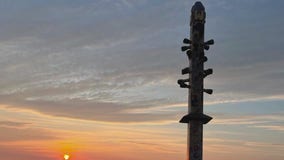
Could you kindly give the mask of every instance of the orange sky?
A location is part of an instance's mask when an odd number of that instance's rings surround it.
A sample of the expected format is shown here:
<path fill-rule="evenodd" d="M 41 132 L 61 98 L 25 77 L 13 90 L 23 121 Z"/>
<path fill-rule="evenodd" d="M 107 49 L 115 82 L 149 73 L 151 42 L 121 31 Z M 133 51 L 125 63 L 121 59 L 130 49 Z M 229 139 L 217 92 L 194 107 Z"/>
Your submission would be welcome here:
<path fill-rule="evenodd" d="M 114 123 L 98 122 L 74 119 L 48 116 L 33 111 L 25 110 L 17 110 L 11 109 L 1 106 L 1 113 L 5 112 L 5 114 L 1 114 L 2 119 L 7 121 L 14 121 L 17 117 L 19 124 L 12 126 L 6 126 L 2 124 L 0 128 L 2 140 L 0 147 L 7 157 L 7 159 L 16 160 L 20 156 L 22 160 L 30 159 L 32 157 L 44 159 L 62 159 L 64 154 L 68 153 L 72 159 L 80 160 L 93 159 L 134 159 L 138 160 L 147 159 L 163 159 L 168 160 L 176 158 L 185 159 L 186 147 L 185 138 L 186 140 L 185 127 L 179 127 L 179 129 L 172 129 L 168 126 L 177 126 L 181 125 L 177 123 L 159 124 L 143 123 L 132 124 Z M 210 132 L 205 126 L 204 151 L 204 158 L 210 158 L 214 160 L 225 158 L 236 159 L 242 157 L 247 157 L 256 158 L 262 155 L 264 159 L 270 157 L 275 157 L 282 156 L 280 151 L 283 150 L 283 147 L 267 143 L 251 142 L 238 140 L 215 138 L 211 138 L 218 133 Z M 274 150 L 274 152 L 266 152 L 266 150 Z M 243 153 L 236 157 L 237 152 Z M 13 118 L 7 115 L 12 114 Z"/>

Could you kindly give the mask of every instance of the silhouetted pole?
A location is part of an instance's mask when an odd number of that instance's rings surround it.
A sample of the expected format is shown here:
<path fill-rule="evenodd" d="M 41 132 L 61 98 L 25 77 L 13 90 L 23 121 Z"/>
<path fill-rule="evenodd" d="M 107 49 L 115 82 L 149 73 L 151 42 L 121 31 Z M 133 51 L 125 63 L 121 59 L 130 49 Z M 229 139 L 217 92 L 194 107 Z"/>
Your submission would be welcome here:
<path fill-rule="evenodd" d="M 213 70 L 211 69 L 204 70 L 204 64 L 207 60 L 207 57 L 204 56 L 204 49 L 207 50 L 209 49 L 209 45 L 213 45 L 215 40 L 210 40 L 204 43 L 204 28 L 205 20 L 206 16 L 205 9 L 201 2 L 196 2 L 193 6 L 191 10 L 190 31 L 190 39 L 184 39 L 182 43 L 188 44 L 188 46 L 184 46 L 180 49 L 184 52 L 185 50 L 189 60 L 189 67 L 183 69 L 181 74 L 189 74 L 189 79 L 182 79 L 178 80 L 178 84 L 179 84 L 181 88 L 188 88 L 188 114 L 183 117 L 180 121 L 180 123 L 188 123 L 187 148 L 187 160 L 202 160 L 203 142 L 203 125 L 209 122 L 213 118 L 204 114 L 203 113 L 203 92 L 210 94 L 214 93 L 212 89 L 204 89 L 203 84 L 204 78 L 209 75 L 213 73 Z"/>

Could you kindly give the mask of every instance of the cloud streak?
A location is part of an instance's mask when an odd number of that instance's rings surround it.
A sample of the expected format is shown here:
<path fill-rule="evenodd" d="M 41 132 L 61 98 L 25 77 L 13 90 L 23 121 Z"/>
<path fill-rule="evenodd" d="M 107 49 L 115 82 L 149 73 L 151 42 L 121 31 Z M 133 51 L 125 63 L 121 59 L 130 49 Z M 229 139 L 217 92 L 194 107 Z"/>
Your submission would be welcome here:
<path fill-rule="evenodd" d="M 32 124 L 30 123 L 21 122 L 13 121 L 0 121 L 0 126 L 4 127 L 15 128 L 24 128 Z"/>

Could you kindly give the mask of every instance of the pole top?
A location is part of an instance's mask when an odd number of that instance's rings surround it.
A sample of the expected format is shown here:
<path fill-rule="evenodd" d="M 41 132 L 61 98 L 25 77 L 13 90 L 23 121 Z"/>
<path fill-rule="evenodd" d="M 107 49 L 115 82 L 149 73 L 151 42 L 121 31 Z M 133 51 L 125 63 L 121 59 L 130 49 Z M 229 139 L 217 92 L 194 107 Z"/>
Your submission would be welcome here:
<path fill-rule="evenodd" d="M 195 12 L 198 11 L 196 12 L 201 11 L 205 11 L 205 7 L 203 5 L 200 1 L 199 1 L 195 2 L 195 3 L 192 7 L 191 12 Z"/>
<path fill-rule="evenodd" d="M 199 1 L 198 1 L 192 6 L 191 13 L 191 17 L 190 24 L 191 26 L 196 23 L 203 23 L 204 25 L 205 21 L 206 14 L 205 12 L 205 8 L 201 2 Z"/>

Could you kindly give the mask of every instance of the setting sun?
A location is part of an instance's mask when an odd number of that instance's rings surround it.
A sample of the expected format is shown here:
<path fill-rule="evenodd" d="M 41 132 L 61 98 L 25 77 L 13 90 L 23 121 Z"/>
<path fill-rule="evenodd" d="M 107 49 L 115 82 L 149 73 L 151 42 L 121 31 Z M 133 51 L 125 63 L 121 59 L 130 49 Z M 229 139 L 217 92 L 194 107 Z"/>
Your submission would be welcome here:
<path fill-rule="evenodd" d="M 68 160 L 70 156 L 67 154 L 65 154 L 64 157 L 65 160 Z"/>

